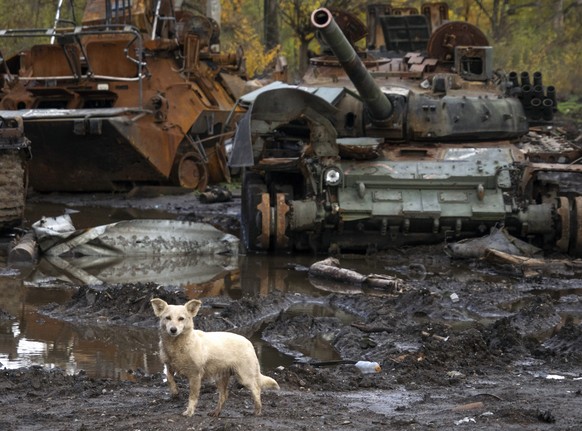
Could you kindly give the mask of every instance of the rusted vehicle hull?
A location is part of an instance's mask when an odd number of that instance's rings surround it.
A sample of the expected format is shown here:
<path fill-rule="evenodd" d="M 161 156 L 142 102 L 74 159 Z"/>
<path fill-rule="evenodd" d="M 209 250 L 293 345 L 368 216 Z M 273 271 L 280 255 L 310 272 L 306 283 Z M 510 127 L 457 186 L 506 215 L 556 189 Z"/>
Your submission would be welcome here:
<path fill-rule="evenodd" d="M 31 165 L 30 186 L 39 191 L 102 191 L 127 189 L 140 184 L 174 185 L 203 191 L 209 182 L 230 181 L 224 149 L 224 141 L 233 134 L 235 123 L 242 110 L 235 107 L 236 93 L 232 81 L 241 79 L 236 74 L 237 56 L 216 52 L 210 45 L 215 42 L 207 30 L 214 25 L 207 17 L 173 10 L 173 2 L 166 0 L 142 0 L 134 2 L 117 2 L 94 0 L 88 2 L 82 26 L 71 27 L 68 21 L 49 29 L 4 30 L 0 40 L 46 37 L 46 43 L 36 43 L 6 60 L 1 77 L 0 109 L 8 115 L 21 115 L 24 120 L 25 133 L 33 143 L 34 158 Z M 177 21 L 177 12 L 181 13 L 181 21 Z"/>
<path fill-rule="evenodd" d="M 226 181 L 230 179 L 221 138 L 214 135 L 211 141 L 196 145 L 196 152 L 191 154 L 193 167 L 185 172 L 186 166 L 180 171 L 175 164 L 175 159 L 185 135 L 177 128 L 165 130 L 145 117 L 139 117 L 140 111 L 121 112 L 116 116 L 110 115 L 116 111 L 110 109 L 94 110 L 66 110 L 46 112 L 31 111 L 17 111 L 18 115 L 24 115 L 26 135 L 34 144 L 34 157 L 30 162 L 30 184 L 36 191 L 101 191 L 126 190 L 136 185 L 172 184 L 195 189 L 204 189 L 208 183 Z M 226 121 L 227 113 L 223 112 L 210 113 L 217 122 Z M 0 115 L 12 116 L 16 112 L 0 111 Z"/>

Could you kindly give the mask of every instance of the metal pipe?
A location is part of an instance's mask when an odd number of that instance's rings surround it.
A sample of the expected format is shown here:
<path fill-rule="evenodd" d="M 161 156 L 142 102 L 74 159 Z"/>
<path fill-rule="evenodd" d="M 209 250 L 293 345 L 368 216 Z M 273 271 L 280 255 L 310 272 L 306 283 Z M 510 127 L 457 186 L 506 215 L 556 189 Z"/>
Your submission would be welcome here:
<path fill-rule="evenodd" d="M 60 20 L 60 15 L 63 2 L 63 0 L 59 0 L 55 16 L 55 18 L 53 26 L 53 35 L 50 40 L 50 44 L 54 44 L 55 38 L 54 34 L 56 33 L 56 29 L 58 25 L 58 21 Z"/>
<path fill-rule="evenodd" d="M 522 101 L 523 105 L 527 108 L 530 104 L 531 100 L 533 96 L 533 91 L 531 85 L 523 85 L 522 88 Z"/>
<path fill-rule="evenodd" d="M 542 74 L 540 71 L 536 71 L 533 75 L 533 85 L 536 86 L 542 86 Z"/>
<path fill-rule="evenodd" d="M 542 105 L 542 101 L 539 97 L 535 97 L 531 99 L 530 110 L 529 110 L 531 118 L 534 120 L 538 120 L 542 118 L 542 111 L 541 113 Z"/>
<path fill-rule="evenodd" d="M 542 111 L 543 119 L 547 121 L 551 121 L 553 118 L 554 114 L 553 110 L 554 104 L 552 100 L 548 98 L 544 98 L 542 104 Z"/>
<path fill-rule="evenodd" d="M 511 83 L 513 88 L 519 87 L 518 76 L 517 72 L 513 71 L 509 73 L 509 80 Z"/>
<path fill-rule="evenodd" d="M 156 3 L 155 9 L 154 20 L 152 31 L 151 40 L 155 40 L 156 38 L 157 26 L 159 18 L 159 13 L 161 5 L 161 0 L 157 0 Z"/>
<path fill-rule="evenodd" d="M 393 111 L 393 107 L 390 101 L 375 82 L 356 52 L 350 44 L 341 30 L 335 21 L 330 11 L 325 8 L 315 9 L 311 16 L 311 22 L 314 27 L 318 29 L 323 37 L 334 53 L 342 67 L 358 91 L 373 120 L 381 122 L 387 120 L 391 115 Z"/>
<path fill-rule="evenodd" d="M 546 95 L 548 99 L 552 100 L 554 107 L 556 104 L 556 94 L 555 87 L 553 86 L 548 86 L 546 90 Z"/>

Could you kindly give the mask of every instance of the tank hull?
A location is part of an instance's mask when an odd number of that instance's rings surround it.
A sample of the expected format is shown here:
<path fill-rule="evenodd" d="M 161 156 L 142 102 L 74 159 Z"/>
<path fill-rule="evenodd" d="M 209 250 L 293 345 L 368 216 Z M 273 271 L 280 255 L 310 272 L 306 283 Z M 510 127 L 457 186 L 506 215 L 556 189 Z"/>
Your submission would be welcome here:
<path fill-rule="evenodd" d="M 394 15 L 374 17 L 377 27 L 368 29 L 369 34 L 385 33 L 384 44 L 376 51 L 358 52 L 351 41 L 338 36 L 331 12 L 321 8 L 312 14 L 313 24 L 325 41 L 328 51 L 313 59 L 301 85 L 282 87 L 244 96 L 241 103 L 250 105 L 249 112 L 242 120 L 235 138 L 232 165 L 247 168 L 242 195 L 243 243 L 250 252 L 305 250 L 326 253 L 344 251 L 372 252 L 406 245 L 456 241 L 468 237 L 482 236 L 502 226 L 512 235 L 547 250 L 580 255 L 582 248 L 582 190 L 571 187 L 582 182 L 581 149 L 557 136 L 551 126 L 553 86 L 543 87 L 538 73 L 539 101 L 520 97 L 528 81 L 514 82 L 502 73 L 493 74 L 492 49 L 479 29 L 466 23 L 442 23 L 427 41 L 428 52 L 388 52 L 386 47 L 398 48 L 393 38 L 411 23 L 430 36 L 429 17 L 384 9 Z M 448 35 L 448 41 L 465 41 L 469 46 L 442 45 L 443 35 Z M 532 107 L 546 104 L 550 109 L 545 117 L 542 111 L 532 112 Z M 414 39 L 398 42 L 407 47 L 418 46 L 418 40 Z M 358 27 L 343 19 L 346 29 Z"/>

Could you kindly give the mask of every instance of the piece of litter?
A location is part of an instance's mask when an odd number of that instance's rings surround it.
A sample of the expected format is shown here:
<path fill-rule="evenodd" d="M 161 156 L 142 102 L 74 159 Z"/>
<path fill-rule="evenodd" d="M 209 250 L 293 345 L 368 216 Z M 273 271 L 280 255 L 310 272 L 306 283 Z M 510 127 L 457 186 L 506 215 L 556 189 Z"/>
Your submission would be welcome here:
<path fill-rule="evenodd" d="M 455 426 L 456 425 L 460 425 L 466 423 L 473 422 L 471 423 L 476 423 L 476 420 L 473 418 L 466 417 L 460 420 L 456 421 L 454 421 Z"/>
<path fill-rule="evenodd" d="M 546 377 L 546 379 L 557 380 L 564 380 L 565 378 L 565 376 L 549 374 Z"/>

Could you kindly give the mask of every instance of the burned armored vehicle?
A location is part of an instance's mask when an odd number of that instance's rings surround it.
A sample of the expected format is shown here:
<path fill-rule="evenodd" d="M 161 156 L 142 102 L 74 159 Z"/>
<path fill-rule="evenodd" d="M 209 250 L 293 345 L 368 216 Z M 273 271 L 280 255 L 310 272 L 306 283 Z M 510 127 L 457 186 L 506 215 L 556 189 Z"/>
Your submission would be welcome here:
<path fill-rule="evenodd" d="M 314 11 L 311 19 L 324 44 L 324 54 L 311 60 L 311 65 L 300 86 L 272 85 L 241 99 L 251 106 L 239 125 L 230 164 L 246 168 L 242 197 L 243 240 L 249 251 L 315 250 L 319 252 L 380 250 L 405 244 L 435 243 L 487 234 L 493 226 L 503 226 L 514 236 L 540 246 L 578 255 L 582 254 L 582 179 L 581 150 L 552 135 L 550 126 L 555 112 L 555 88 L 545 85 L 539 72 L 508 73 L 493 70 L 493 50 L 482 31 L 467 22 L 448 22 L 448 9 L 445 3 L 423 4 L 421 11 L 372 4 L 368 10 L 368 27 L 346 13 L 333 13 L 324 8 Z M 353 43 L 368 32 L 367 50 L 358 52 Z"/>
<path fill-rule="evenodd" d="M 0 233 L 20 226 L 23 222 L 27 190 L 28 163 L 31 157 L 30 148 L 30 143 L 24 135 L 23 122 L 20 117 L 0 118 Z"/>
<path fill-rule="evenodd" d="M 241 81 L 237 71 L 241 62 L 241 55 L 220 53 L 219 48 L 219 29 L 215 20 L 200 13 L 186 1 L 158 0 L 87 0 L 81 23 L 77 24 L 71 2 L 60 2 L 53 28 L 41 29 L 8 29 L 0 31 L 0 48 L 6 55 L 6 46 L 14 42 L 27 47 L 10 56 L 3 56 L 0 65 L 0 113 L 3 117 L 18 116 L 23 117 L 25 133 L 32 143 L 34 157 L 30 164 L 30 184 L 36 191 L 100 191 L 123 190 L 139 185 L 177 185 L 185 188 L 203 190 L 209 182 L 228 181 L 229 175 L 223 144 L 230 121 L 235 121 L 239 111 L 233 109 Z"/>

